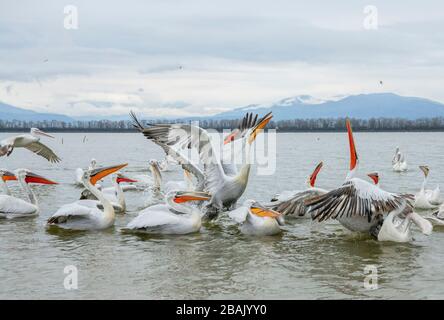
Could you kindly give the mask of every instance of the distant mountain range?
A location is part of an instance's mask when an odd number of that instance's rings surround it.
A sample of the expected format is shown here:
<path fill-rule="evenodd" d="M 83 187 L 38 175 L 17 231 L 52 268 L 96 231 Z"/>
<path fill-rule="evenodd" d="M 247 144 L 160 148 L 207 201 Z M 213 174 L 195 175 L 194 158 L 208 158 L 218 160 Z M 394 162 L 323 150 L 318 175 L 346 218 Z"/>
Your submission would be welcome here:
<path fill-rule="evenodd" d="M 0 120 L 10 120 L 31 121 L 35 121 L 54 120 L 68 122 L 74 121 L 74 119 L 68 116 L 59 114 L 45 113 L 40 113 L 25 109 L 20 108 L 0 102 Z"/>
<path fill-rule="evenodd" d="M 266 105 L 256 104 L 238 108 L 211 116 L 202 118 L 209 119 L 237 119 L 243 116 L 247 112 L 254 112 L 262 115 L 272 110 L 275 121 L 300 118 L 305 119 L 330 118 L 338 118 L 349 117 L 362 119 L 366 119 L 378 117 L 391 118 L 401 118 L 413 120 L 421 118 L 444 117 L 444 104 L 434 101 L 422 98 L 401 96 L 393 93 L 374 93 L 372 94 L 362 94 L 349 96 L 335 100 L 320 100 L 308 95 L 302 95 L 281 100 L 275 103 Z M 58 114 L 44 113 L 39 113 L 5 104 L 0 102 L 0 119 L 7 120 L 20 120 L 31 121 L 54 120 L 69 122 L 77 120 L 98 120 L 102 119 L 115 120 L 125 120 L 129 119 L 128 115 L 115 116 L 111 116 L 107 118 L 95 116 L 85 116 L 76 118 Z"/>

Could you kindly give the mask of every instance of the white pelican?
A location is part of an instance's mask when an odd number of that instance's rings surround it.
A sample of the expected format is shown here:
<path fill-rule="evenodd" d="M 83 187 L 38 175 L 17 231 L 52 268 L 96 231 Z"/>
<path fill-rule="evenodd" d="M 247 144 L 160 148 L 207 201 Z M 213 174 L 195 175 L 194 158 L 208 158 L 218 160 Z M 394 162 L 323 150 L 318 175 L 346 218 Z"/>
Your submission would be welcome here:
<path fill-rule="evenodd" d="M 82 180 L 83 172 L 84 172 L 82 168 L 77 168 L 76 171 L 76 183 L 79 185 L 83 185 Z M 88 167 L 88 170 L 92 170 L 96 168 L 97 164 L 97 162 L 95 158 L 92 158 Z"/>
<path fill-rule="evenodd" d="M 202 213 L 197 207 L 188 203 L 191 201 L 208 201 L 211 197 L 207 192 L 187 191 L 174 191 L 167 194 L 165 198 L 165 204 L 160 204 L 149 207 L 141 211 L 138 216 L 133 219 L 122 231 L 127 231 L 144 233 L 161 234 L 188 234 L 200 231 Z"/>
<path fill-rule="evenodd" d="M 357 232 L 368 233 L 377 239 L 380 229 L 383 224 L 385 216 L 393 212 L 391 217 L 401 214 L 413 216 L 412 221 L 420 228 L 423 233 L 428 234 L 431 232 L 430 223 L 423 218 L 413 212 L 410 204 L 405 196 L 385 191 L 377 186 L 359 178 L 355 177 L 358 166 L 358 158 L 350 122 L 347 118 L 346 125 L 348 133 L 350 153 L 350 170 L 343 185 L 336 189 L 332 190 L 325 194 L 305 201 L 306 205 L 310 206 L 310 210 L 313 220 L 322 221 L 330 218 L 338 220 L 346 229 Z"/>
<path fill-rule="evenodd" d="M 266 204 L 266 207 L 274 210 L 281 213 L 286 217 L 303 218 L 310 218 L 310 214 L 306 214 L 309 209 L 304 202 L 307 199 L 327 193 L 327 190 L 315 187 L 316 178 L 323 165 L 323 162 L 320 162 L 315 168 L 311 175 L 307 179 L 308 188 L 306 190 L 298 191 L 286 191 L 274 197 L 273 198 L 270 203 Z"/>
<path fill-rule="evenodd" d="M 0 169 L 0 186 L 3 191 L 3 194 L 7 195 L 11 195 L 9 188 L 7 186 L 6 182 L 12 180 L 17 180 L 14 173 L 11 172 L 6 169 Z"/>
<path fill-rule="evenodd" d="M 394 171 L 397 172 L 402 172 L 407 171 L 408 167 L 404 154 L 399 151 L 399 147 L 397 147 L 395 153 L 395 154 L 392 160 L 392 166 Z"/>
<path fill-rule="evenodd" d="M 120 214 L 125 213 L 126 209 L 126 202 L 125 200 L 124 191 L 121 186 L 121 183 L 126 182 L 133 183 L 138 181 L 131 179 L 119 173 L 117 174 L 113 174 L 112 180 L 113 182 L 113 187 L 103 188 L 98 188 L 102 193 L 111 203 L 116 213 Z M 81 193 L 80 201 L 86 199 L 93 200 L 97 200 L 97 206 L 99 209 L 103 209 L 103 207 L 98 200 L 96 196 L 95 196 L 87 189 Z"/>
<path fill-rule="evenodd" d="M 281 214 L 260 204 L 254 200 L 246 200 L 242 206 L 234 210 L 228 212 L 229 217 L 242 225 L 240 229 L 242 233 L 249 235 L 268 236 L 277 234 L 281 232 L 280 226 L 284 224 Z"/>
<path fill-rule="evenodd" d="M 414 208 L 419 209 L 433 209 L 437 207 L 441 203 L 440 196 L 439 187 L 433 191 L 425 189 L 427 183 L 428 175 L 430 170 L 428 166 L 419 166 L 424 175 L 424 179 L 420 190 L 415 196 Z"/>
<path fill-rule="evenodd" d="M 97 207 L 97 201 L 93 200 L 79 200 L 73 203 L 64 205 L 60 208 L 48 219 L 47 224 L 50 226 L 56 226 L 64 229 L 81 230 L 99 230 L 108 228 L 114 225 L 115 217 L 115 212 L 111 202 L 93 185 L 99 180 L 110 174 L 120 170 L 128 164 L 121 164 L 123 165 L 112 166 L 85 171 L 82 178 L 85 188 L 89 190 L 96 197 L 103 207 L 103 211 Z"/>
<path fill-rule="evenodd" d="M 210 218 L 219 211 L 224 209 L 233 207 L 237 201 L 245 191 L 248 181 L 251 163 L 250 159 L 250 151 L 251 145 L 257 136 L 272 118 L 271 113 L 267 114 L 252 127 L 247 129 L 245 134 L 242 134 L 243 140 L 246 163 L 243 164 L 239 172 L 233 170 L 232 165 L 228 174 L 228 166 L 223 165 L 216 152 L 211 139 L 207 131 L 197 126 L 186 124 L 156 124 L 146 128 L 137 120 L 135 114 L 131 113 L 134 121 L 134 126 L 149 139 L 162 147 L 165 152 L 169 152 L 181 165 L 187 164 L 187 169 L 197 177 L 198 181 L 204 181 L 204 189 L 209 192 L 212 196 L 211 200 L 207 208 Z M 199 153 L 200 161 L 203 165 L 203 176 L 196 164 L 191 163 L 182 152 L 192 148 L 196 149 Z"/>
<path fill-rule="evenodd" d="M 36 174 L 27 169 L 15 169 L 15 175 L 8 174 L 6 181 L 7 180 L 18 180 L 24 193 L 28 195 L 29 202 L 20 199 L 7 194 L 3 195 L 0 195 L 0 218 L 7 218 L 7 219 L 23 217 L 31 217 L 39 214 L 39 207 L 37 198 L 33 191 L 29 186 L 28 183 L 53 184 L 57 184 L 57 183 Z M 3 184 L 4 175 L 1 180 Z"/>
<path fill-rule="evenodd" d="M 37 128 L 31 128 L 30 134 L 24 134 L 16 136 L 9 137 L 4 139 L 0 142 L 0 157 L 5 155 L 9 156 L 12 152 L 14 148 L 22 147 L 27 149 L 43 157 L 49 161 L 55 163 L 60 161 L 60 159 L 50 148 L 43 144 L 39 141 L 40 139 L 39 135 L 54 138 L 54 137 Z"/>

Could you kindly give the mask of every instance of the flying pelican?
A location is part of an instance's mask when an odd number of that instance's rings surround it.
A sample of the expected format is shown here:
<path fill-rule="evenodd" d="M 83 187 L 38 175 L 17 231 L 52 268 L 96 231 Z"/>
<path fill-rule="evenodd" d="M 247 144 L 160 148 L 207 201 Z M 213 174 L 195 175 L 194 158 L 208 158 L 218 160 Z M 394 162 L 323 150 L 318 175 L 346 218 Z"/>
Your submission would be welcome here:
<path fill-rule="evenodd" d="M 274 197 L 273 198 L 270 203 L 266 204 L 266 207 L 278 212 L 282 214 L 286 217 L 303 218 L 310 218 L 310 214 L 306 214 L 309 208 L 305 205 L 304 200 L 327 193 L 327 190 L 315 187 L 316 178 L 323 165 L 323 162 L 320 162 L 315 168 L 311 175 L 307 178 L 308 189 L 301 191 L 286 191 Z"/>
<path fill-rule="evenodd" d="M 6 169 L 0 169 L 0 186 L 2 190 L 3 188 L 3 193 L 10 196 L 11 194 L 9 189 L 7 186 L 6 182 L 12 180 L 17 180 L 15 174 Z"/>
<path fill-rule="evenodd" d="M 125 213 L 126 209 L 126 203 L 125 199 L 124 192 L 120 184 L 123 182 L 133 183 L 138 181 L 131 179 L 119 173 L 116 174 L 114 174 L 112 179 L 113 183 L 113 187 L 103 188 L 98 188 L 102 193 L 111 203 L 116 213 L 120 214 Z M 87 189 L 81 193 L 80 201 L 86 199 L 93 200 L 97 200 L 97 206 L 99 209 L 103 209 L 103 207 L 95 195 L 91 193 L 92 192 Z"/>
<path fill-rule="evenodd" d="M 280 227 L 284 222 L 280 213 L 264 206 L 253 200 L 246 200 L 241 207 L 228 212 L 229 217 L 241 224 L 241 232 L 248 235 L 268 236 L 277 234 L 281 232 L 281 228 Z"/>
<path fill-rule="evenodd" d="M 103 211 L 97 207 L 97 201 L 93 200 L 79 200 L 73 203 L 64 205 L 60 208 L 48 219 L 47 224 L 50 226 L 56 226 L 64 229 L 81 230 L 99 230 L 109 228 L 114 224 L 115 218 L 115 211 L 110 201 L 105 197 L 101 191 L 94 186 L 96 182 L 108 175 L 121 169 L 128 164 L 122 164 L 120 165 L 107 167 L 90 170 L 86 170 L 82 177 L 82 181 L 86 189 L 87 189 L 96 197 L 103 207 Z"/>
<path fill-rule="evenodd" d="M 440 191 L 439 186 L 433 190 L 427 190 L 425 189 L 427 182 L 428 177 L 430 170 L 428 166 L 419 166 L 424 175 L 424 179 L 420 190 L 415 196 L 414 207 L 418 209 L 433 209 L 440 205 L 443 202 L 440 198 Z"/>
<path fill-rule="evenodd" d="M 186 124 L 155 124 L 145 129 L 138 120 L 133 112 L 132 114 L 134 126 L 149 139 L 162 146 L 166 146 L 182 159 L 188 159 L 182 153 L 183 150 L 187 150 L 193 148 L 198 151 L 200 159 L 204 167 L 203 173 L 204 187 L 212 196 L 207 209 L 211 209 L 211 213 L 209 217 L 221 210 L 233 207 L 237 201 L 245 191 L 248 181 L 251 163 L 250 159 L 250 148 L 257 136 L 265 127 L 272 117 L 271 113 L 269 113 L 243 135 L 244 150 L 247 161 L 236 174 L 226 172 L 228 166 L 223 166 L 221 160 L 217 155 L 211 139 L 207 131 L 197 126 Z M 193 175 L 198 172 L 197 166 L 190 161 L 186 161 Z M 200 173 L 195 176 L 201 181 Z"/>
<path fill-rule="evenodd" d="M 385 216 L 392 212 L 395 217 L 401 214 L 412 216 L 412 221 L 419 226 L 423 233 L 428 234 L 431 232 L 430 223 L 412 211 L 411 205 L 405 196 L 385 191 L 377 186 L 359 178 L 355 177 L 358 166 L 358 158 L 350 122 L 347 118 L 346 125 L 348 134 L 350 153 L 350 170 L 343 185 L 336 189 L 332 190 L 325 194 L 305 201 L 305 205 L 310 206 L 311 218 L 320 222 L 330 218 L 336 219 L 346 228 L 352 231 L 364 233 L 368 233 L 377 239 L 380 229 L 383 224 Z"/>
<path fill-rule="evenodd" d="M 31 217 L 39 214 L 39 207 L 37 198 L 33 191 L 29 186 L 28 183 L 53 184 L 57 184 L 57 183 L 36 174 L 27 169 L 17 169 L 14 174 L 9 173 L 3 174 L 1 181 L 2 184 L 6 180 L 18 180 L 24 193 L 28 195 L 29 202 L 23 200 L 9 195 L 7 190 L 5 195 L 0 195 L 0 218 L 7 218 L 7 219 L 23 217 Z"/>
<path fill-rule="evenodd" d="M 138 216 L 131 221 L 122 231 L 127 231 L 144 233 L 177 234 L 188 234 L 200 231 L 202 212 L 196 207 L 188 203 L 191 201 L 208 201 L 211 197 L 208 193 L 204 192 L 190 191 L 174 191 L 167 194 L 165 198 L 165 204 L 160 204 L 149 207 L 141 211 Z"/>
<path fill-rule="evenodd" d="M 0 142 L 0 157 L 5 155 L 9 156 L 12 152 L 14 148 L 22 147 L 27 149 L 43 157 L 49 161 L 53 163 L 59 162 L 61 160 L 50 148 L 43 144 L 39 141 L 40 139 L 39 135 L 54 138 L 54 136 L 48 134 L 41 130 L 37 128 L 31 128 L 30 134 L 24 134 L 16 136 L 9 137 L 4 139 Z"/>

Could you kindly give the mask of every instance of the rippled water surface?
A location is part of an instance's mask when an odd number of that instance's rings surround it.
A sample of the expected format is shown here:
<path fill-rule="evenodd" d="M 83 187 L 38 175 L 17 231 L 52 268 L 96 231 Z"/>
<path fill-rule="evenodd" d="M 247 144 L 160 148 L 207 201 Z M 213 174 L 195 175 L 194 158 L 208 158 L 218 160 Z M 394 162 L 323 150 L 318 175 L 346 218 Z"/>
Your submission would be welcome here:
<path fill-rule="evenodd" d="M 223 216 L 210 225 L 205 225 L 199 234 L 181 236 L 143 237 L 119 232 L 120 228 L 126 225 L 144 206 L 146 194 L 139 192 L 126 192 L 128 212 L 125 216 L 117 216 L 115 228 L 100 232 L 75 232 L 46 230 L 45 221 L 60 205 L 77 200 L 81 189 L 74 186 L 75 168 L 87 166 L 93 156 L 101 165 L 128 162 L 127 175 L 148 174 L 147 161 L 152 158 L 163 159 L 163 154 L 159 148 L 136 133 L 62 133 L 54 140 L 44 139 L 64 161 L 54 166 L 25 150 L 16 149 L 9 158 L 0 158 L 0 167 L 11 169 L 26 167 L 61 184 L 54 186 L 35 186 L 42 208 L 40 216 L 32 219 L 0 220 L 0 298 L 96 299 L 115 298 L 129 299 L 136 298 L 160 299 L 165 298 L 218 299 L 243 298 L 271 299 L 388 298 L 444 298 L 444 229 L 437 229 L 428 237 L 415 232 L 414 241 L 406 244 L 379 243 L 373 240 L 351 234 L 334 222 L 319 224 L 306 220 L 289 221 L 282 235 L 273 237 L 253 238 L 242 235 L 235 224 Z M 273 175 L 259 176 L 254 168 L 251 172 L 250 183 L 242 200 L 248 198 L 266 201 L 275 193 L 283 190 L 304 188 L 306 177 L 321 159 L 325 164 L 316 181 L 320 187 L 333 188 L 343 181 L 349 165 L 346 133 L 298 133 L 294 134 L 277 134 L 277 169 Z M 376 170 L 380 172 L 381 184 L 386 190 L 400 192 L 416 192 L 420 187 L 422 178 L 417 166 L 425 163 L 431 167 L 429 187 L 433 188 L 444 181 L 444 133 L 357 133 L 355 137 L 360 158 L 360 174 Z M 405 152 L 410 170 L 402 175 L 391 171 L 391 158 L 397 144 Z M 79 286 L 77 290 L 65 290 L 63 283 L 65 275 L 63 271 L 66 265 L 76 265 L 79 275 Z M 376 291 L 364 289 L 364 267 L 374 264 L 378 269 L 379 287 Z M 163 174 L 164 180 L 181 179 L 182 173 L 177 168 Z M 11 134 L 0 132 L 0 139 Z M 87 142 L 82 142 L 86 134 Z"/>

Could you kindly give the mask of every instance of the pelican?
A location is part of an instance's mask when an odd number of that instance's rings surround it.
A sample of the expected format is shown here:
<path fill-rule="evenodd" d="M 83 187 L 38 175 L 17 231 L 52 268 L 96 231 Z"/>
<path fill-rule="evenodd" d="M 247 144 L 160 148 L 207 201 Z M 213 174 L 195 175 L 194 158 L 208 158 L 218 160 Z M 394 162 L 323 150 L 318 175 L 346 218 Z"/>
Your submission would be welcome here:
<path fill-rule="evenodd" d="M 143 184 L 144 185 L 149 187 L 153 192 L 154 193 L 160 193 L 161 189 L 162 181 L 162 177 L 161 170 L 159 166 L 159 162 L 155 159 L 151 159 L 148 163 L 149 163 L 149 169 L 151 173 L 151 176 L 145 175 L 137 175 L 137 180 Z"/>
<path fill-rule="evenodd" d="M 404 154 L 399 151 L 399 147 L 397 147 L 396 150 L 395 154 L 392 160 L 392 166 L 394 171 L 397 172 L 402 172 L 407 171 L 408 167 Z"/>
<path fill-rule="evenodd" d="M 122 231 L 127 231 L 144 233 L 161 234 L 186 234 L 198 232 L 201 227 L 201 220 L 202 212 L 195 206 L 188 204 L 192 201 L 207 201 L 212 198 L 208 193 L 204 192 L 190 191 L 174 191 L 167 194 L 165 198 L 165 204 L 160 204 L 149 207 L 141 211 L 138 216 L 131 221 Z"/>
<path fill-rule="evenodd" d="M 86 189 L 88 189 L 98 200 L 103 207 L 103 211 L 97 207 L 97 201 L 93 200 L 79 200 L 73 203 L 64 205 L 55 212 L 47 221 L 48 226 L 56 226 L 63 229 L 82 230 L 101 230 L 113 226 L 115 219 L 115 212 L 111 203 L 103 194 L 99 189 L 94 186 L 96 182 L 108 175 L 121 169 L 128 164 L 120 164 L 122 165 L 113 166 L 91 170 L 86 170 L 83 174 L 82 181 Z"/>
<path fill-rule="evenodd" d="M 5 218 L 9 219 L 23 217 L 30 217 L 38 215 L 40 210 L 37 198 L 33 191 L 29 186 L 28 183 L 53 184 L 57 184 L 57 183 L 36 174 L 27 169 L 16 169 L 15 174 L 7 173 L 3 173 L 2 178 L 0 183 L 4 183 L 5 180 L 18 180 L 24 193 L 28 195 L 29 202 L 23 200 L 9 195 L 9 191 L 5 188 L 6 194 L 0 196 L 0 218 Z"/>
<path fill-rule="evenodd" d="M 114 174 L 112 179 L 113 183 L 113 187 L 103 188 L 98 188 L 102 193 L 111 203 L 116 213 L 120 214 L 125 213 L 126 209 L 126 203 L 125 199 L 124 192 L 120 184 L 123 182 L 127 182 L 132 183 L 138 181 L 129 178 L 119 173 Z M 91 193 L 92 192 L 87 189 L 82 192 L 80 200 L 90 199 L 88 200 L 97 200 L 97 206 L 99 209 L 103 209 L 103 207 L 95 195 Z"/>
<path fill-rule="evenodd" d="M 397 216 L 401 214 L 410 218 L 421 230 L 425 234 L 431 234 L 431 224 L 426 220 L 413 212 L 410 204 L 406 197 L 402 195 L 388 192 L 383 190 L 378 186 L 361 179 L 355 177 L 358 167 L 358 156 L 356 150 L 350 121 L 347 118 L 346 125 L 348 134 L 350 153 L 350 170 L 343 185 L 336 189 L 332 190 L 325 194 L 305 201 L 306 205 L 310 206 L 310 211 L 313 219 L 320 222 L 330 218 L 336 219 L 346 228 L 355 232 L 368 233 L 377 239 L 385 218 L 389 213 L 394 212 L 390 217 Z"/>
<path fill-rule="evenodd" d="M 267 236 L 274 235 L 282 232 L 280 227 L 284 222 L 280 213 L 264 206 L 255 201 L 250 199 L 245 201 L 242 206 L 234 210 L 228 212 L 229 217 L 241 225 L 241 232 L 248 235 Z"/>
<path fill-rule="evenodd" d="M 30 134 L 24 134 L 16 136 L 9 137 L 4 139 L 0 142 L 0 156 L 8 156 L 13 152 L 14 148 L 22 147 L 27 149 L 46 159 L 50 162 L 55 163 L 61 160 L 50 148 L 40 142 L 40 136 L 44 136 L 53 138 L 55 137 L 37 128 L 31 128 Z"/>
<path fill-rule="evenodd" d="M 439 186 L 434 190 L 425 190 L 429 173 L 430 170 L 428 166 L 419 166 L 424 175 L 424 179 L 420 190 L 415 196 L 414 208 L 419 209 L 433 209 L 437 207 L 441 203 L 440 196 Z"/>
<path fill-rule="evenodd" d="M 275 196 L 270 203 L 266 204 L 266 207 L 274 210 L 281 213 L 286 217 L 303 218 L 310 218 L 310 215 L 306 214 L 309 208 L 303 203 L 307 199 L 327 193 L 327 190 L 315 187 L 316 178 L 323 165 L 323 162 L 320 162 L 315 168 L 311 175 L 308 177 L 307 182 L 308 186 L 306 190 L 300 191 L 287 191 Z"/>
<path fill-rule="evenodd" d="M 83 169 L 81 168 L 77 168 L 76 171 L 76 183 L 79 185 L 83 185 L 82 181 L 83 173 Z M 92 170 L 96 168 L 97 166 L 97 162 L 95 158 L 92 158 L 88 167 L 88 170 Z"/>
<path fill-rule="evenodd" d="M 150 140 L 161 146 L 165 152 L 169 152 L 181 164 L 186 163 L 193 174 L 197 177 L 198 181 L 204 181 L 204 189 L 210 193 L 212 197 L 207 207 L 210 218 L 216 216 L 219 211 L 233 207 L 244 192 L 246 188 L 248 181 L 250 169 L 250 148 L 257 136 L 265 127 L 272 117 L 271 113 L 267 114 L 252 127 L 247 129 L 242 135 L 243 147 L 247 161 L 237 173 L 231 165 L 230 169 L 222 164 L 221 160 L 217 155 L 211 139 L 207 131 L 197 126 L 186 124 L 155 124 L 145 129 L 138 120 L 133 112 L 132 114 L 134 126 Z M 181 153 L 192 148 L 196 149 L 204 168 L 203 173 Z M 227 144 L 236 137 L 228 138 Z"/>

